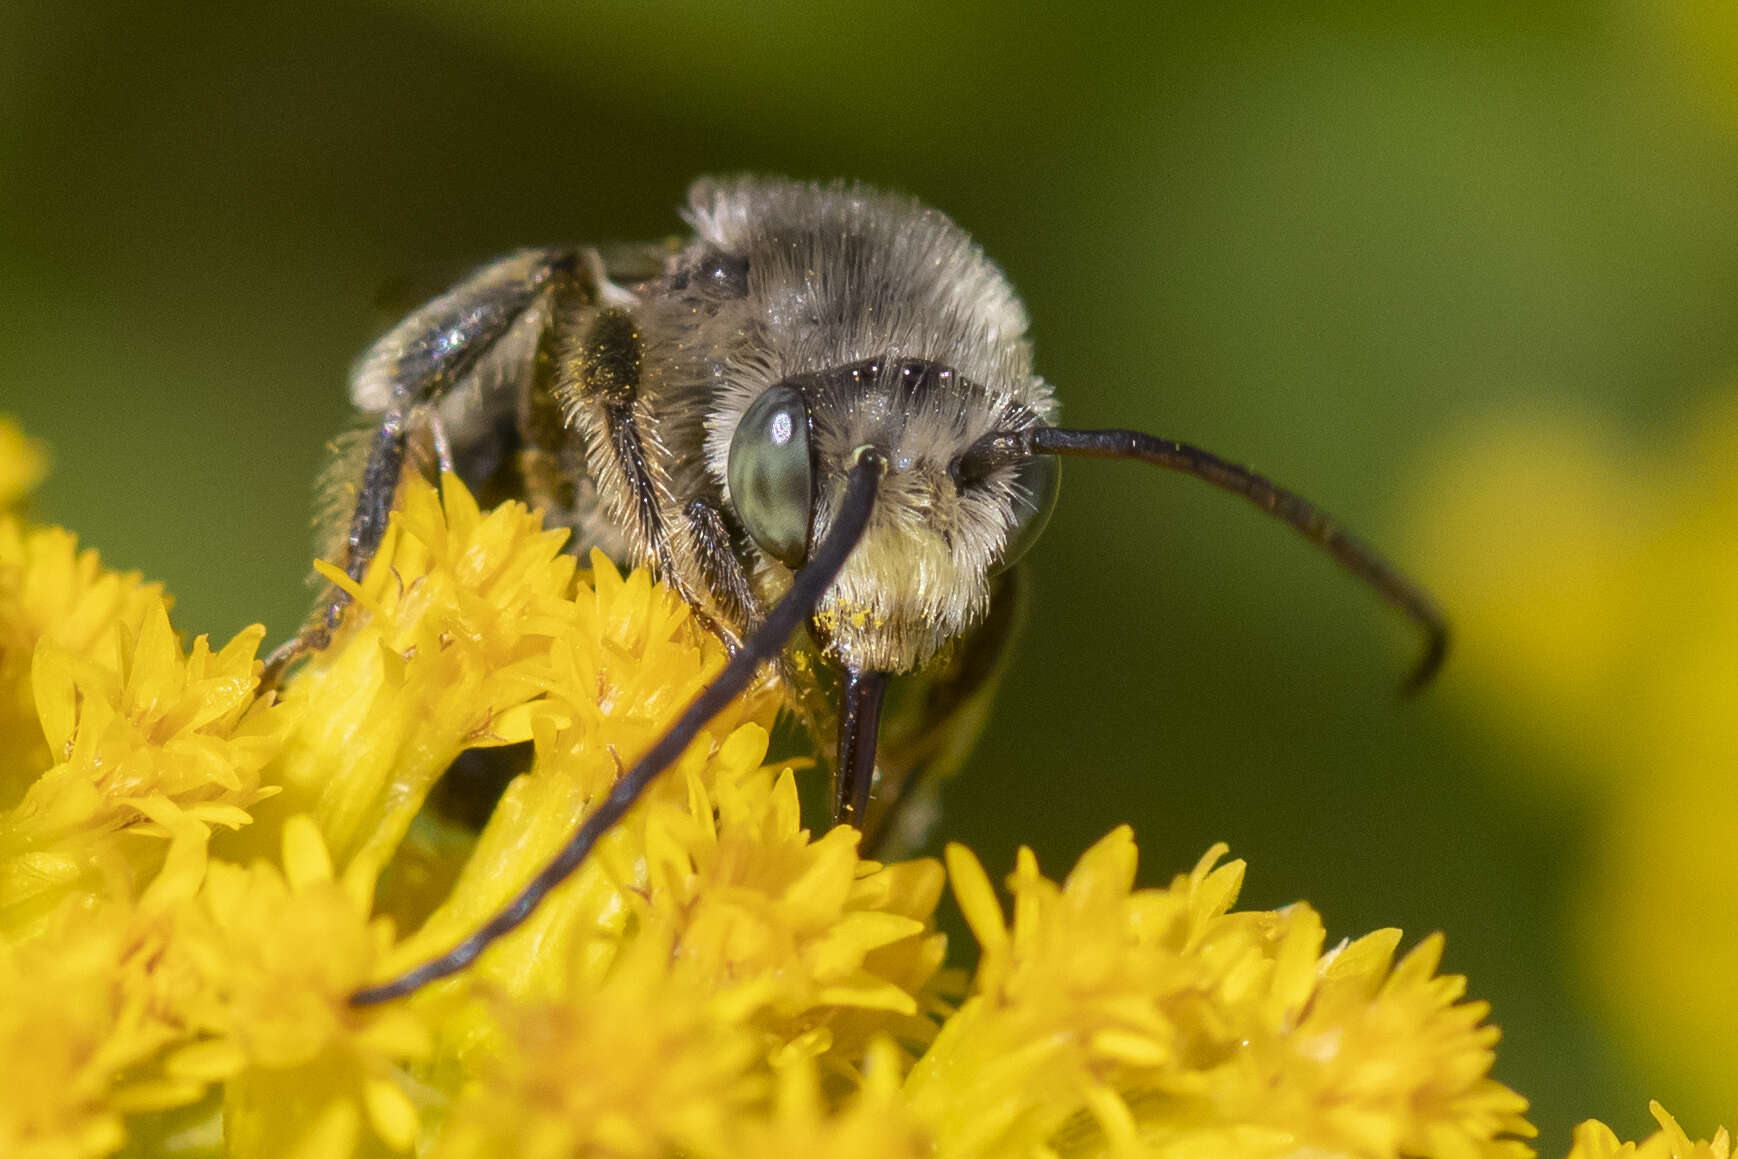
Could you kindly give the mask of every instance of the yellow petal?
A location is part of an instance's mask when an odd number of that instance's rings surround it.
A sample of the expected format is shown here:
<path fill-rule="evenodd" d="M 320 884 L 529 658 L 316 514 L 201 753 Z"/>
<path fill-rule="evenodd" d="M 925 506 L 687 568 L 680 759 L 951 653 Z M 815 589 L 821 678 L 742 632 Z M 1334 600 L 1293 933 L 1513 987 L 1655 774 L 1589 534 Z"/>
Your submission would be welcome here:
<path fill-rule="evenodd" d="M 364 1083 L 364 1100 L 370 1124 L 378 1136 L 392 1149 L 402 1151 L 409 1150 L 416 1138 L 419 1127 L 419 1116 L 415 1104 L 395 1082 L 383 1079 L 370 1079 Z"/>
<path fill-rule="evenodd" d="M 981 864 L 971 850 L 962 845 L 951 843 L 945 849 L 946 864 L 958 905 L 970 928 L 986 954 L 1005 948 L 1009 940 L 1001 908 L 992 885 Z"/>
<path fill-rule="evenodd" d="M 293 889 L 299 891 L 313 884 L 333 881 L 333 865 L 320 830 L 311 817 L 305 814 L 296 814 L 285 822 L 283 832 L 283 863 L 286 877 Z"/>
<path fill-rule="evenodd" d="M 176 1051 L 166 1060 L 165 1069 L 169 1076 L 207 1082 L 221 1081 L 240 1072 L 247 1064 L 246 1054 L 238 1044 L 228 1038 L 191 1044 Z"/>

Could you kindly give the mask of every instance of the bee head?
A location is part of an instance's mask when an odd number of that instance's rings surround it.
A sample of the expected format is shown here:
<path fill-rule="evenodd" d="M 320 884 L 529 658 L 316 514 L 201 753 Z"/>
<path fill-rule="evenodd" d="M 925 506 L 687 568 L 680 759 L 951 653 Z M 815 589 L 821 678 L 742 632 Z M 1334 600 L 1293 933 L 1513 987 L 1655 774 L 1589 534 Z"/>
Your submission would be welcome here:
<path fill-rule="evenodd" d="M 994 574 L 1028 546 L 1042 525 L 1056 487 L 1054 460 L 1038 454 L 970 473 L 957 466 L 971 445 L 993 431 L 1021 430 L 1054 419 L 1052 392 L 1032 371 L 1025 313 L 1006 278 L 962 229 L 944 215 L 906 198 L 850 184 L 818 186 L 772 179 L 705 181 L 692 190 L 689 214 L 698 240 L 674 261 L 682 343 L 715 403 L 707 422 L 707 465 L 763 557 L 754 577 L 763 597 L 775 597 L 833 526 L 849 472 L 862 448 L 874 448 L 883 465 L 872 518 L 856 551 L 811 612 L 810 631 L 832 656 L 851 671 L 903 672 L 920 666 L 984 619 Z"/>

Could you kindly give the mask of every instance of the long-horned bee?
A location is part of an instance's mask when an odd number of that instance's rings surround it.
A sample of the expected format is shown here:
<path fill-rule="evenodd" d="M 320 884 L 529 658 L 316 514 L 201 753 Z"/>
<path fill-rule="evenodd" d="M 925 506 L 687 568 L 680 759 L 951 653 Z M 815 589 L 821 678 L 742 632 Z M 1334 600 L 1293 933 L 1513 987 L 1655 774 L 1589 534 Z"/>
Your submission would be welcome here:
<path fill-rule="evenodd" d="M 534 910 L 709 720 L 772 663 L 796 713 L 835 752 L 833 821 L 857 826 L 871 847 L 928 778 L 960 757 L 959 734 L 980 717 L 1009 634 L 1016 563 L 1042 530 L 1056 498 L 1060 455 L 1133 459 L 1181 471 L 1242 495 L 1320 546 L 1426 631 L 1427 647 L 1408 684 L 1426 682 L 1446 652 L 1445 622 L 1428 596 L 1306 500 L 1200 449 L 1135 431 L 1061 428 L 1053 390 L 1033 370 L 1026 315 L 1004 275 L 957 225 L 935 209 L 856 185 L 742 178 L 697 182 L 685 213 L 693 237 L 667 245 L 525 249 L 484 266 L 392 327 L 356 364 L 350 394 L 373 425 L 365 449 L 352 457 L 355 502 L 342 548 L 347 574 L 359 579 L 381 541 L 403 472 L 427 460 L 455 473 L 482 496 L 520 496 L 573 530 L 575 550 L 598 546 L 620 563 L 651 566 L 729 646 L 732 659 L 671 730 L 625 771 L 557 856 L 505 910 L 442 957 L 352 996 L 358 1005 L 388 1000 L 459 969 Z M 272 675 L 302 652 L 324 647 L 344 615 L 347 597 L 333 588 L 309 627 L 273 657 Z"/>

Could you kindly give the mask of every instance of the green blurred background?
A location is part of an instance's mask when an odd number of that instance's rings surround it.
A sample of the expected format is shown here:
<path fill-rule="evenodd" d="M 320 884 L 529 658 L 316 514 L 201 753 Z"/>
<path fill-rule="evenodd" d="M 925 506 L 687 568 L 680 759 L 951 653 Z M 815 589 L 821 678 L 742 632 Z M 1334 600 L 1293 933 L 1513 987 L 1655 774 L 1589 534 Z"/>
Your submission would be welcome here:
<path fill-rule="evenodd" d="M 182 629 L 225 636 L 255 619 L 283 638 L 305 610 L 310 486 L 327 439 L 345 423 L 345 366 L 387 319 L 374 304 L 383 285 L 430 278 L 523 244 L 667 235 L 688 179 L 715 170 L 854 177 L 919 194 L 971 229 L 1026 296 L 1040 361 L 1076 424 L 1138 426 L 1205 445 L 1290 483 L 1403 556 L 1409 491 L 1432 447 L 1468 416 L 1519 397 L 1574 398 L 1650 433 L 1738 371 L 1738 136 L 1722 7 L 1605 0 L 1076 6 L 1003 3 L 534 3 L 510 11 L 463 3 L 23 5 L 0 8 L 0 407 L 50 443 L 57 463 L 36 512 L 76 529 L 111 562 L 167 581 Z M 1148 882 L 1162 883 L 1222 838 L 1251 863 L 1246 904 L 1311 900 L 1336 938 L 1383 925 L 1448 933 L 1448 959 L 1505 1028 L 1497 1075 L 1533 1099 L 1545 1154 L 1562 1154 L 1571 1122 L 1598 1115 L 1626 1134 L 1646 1129 L 1645 1099 L 1663 1098 L 1696 1134 L 1730 1112 L 1625 1061 L 1584 1001 L 1562 947 L 1564 899 L 1584 854 L 1580 810 L 1515 788 L 1526 762 L 1456 710 L 1455 674 L 1417 703 L 1394 696 L 1415 642 L 1393 615 L 1283 530 L 1200 485 L 1123 465 L 1070 464 L 1058 516 L 1034 557 L 1035 616 L 974 767 L 949 791 L 942 835 L 969 841 L 999 873 L 1024 841 L 1056 872 L 1116 822 L 1135 824 Z"/>

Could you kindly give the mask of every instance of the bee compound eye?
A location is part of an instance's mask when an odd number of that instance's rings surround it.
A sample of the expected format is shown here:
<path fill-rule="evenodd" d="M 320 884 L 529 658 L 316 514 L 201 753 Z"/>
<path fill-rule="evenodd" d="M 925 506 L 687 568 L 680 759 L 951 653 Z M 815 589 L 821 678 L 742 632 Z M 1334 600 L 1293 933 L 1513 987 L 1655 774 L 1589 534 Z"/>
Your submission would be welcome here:
<path fill-rule="evenodd" d="M 799 389 L 782 383 L 765 391 L 745 410 L 732 438 L 727 461 L 727 482 L 736 514 L 757 544 L 771 556 L 795 569 L 806 560 L 812 513 L 814 482 L 807 406 Z"/>
<path fill-rule="evenodd" d="M 1013 500 L 1013 521 L 996 570 L 1001 571 L 1013 566 L 1026 554 L 1041 535 L 1053 512 L 1059 491 L 1060 464 L 1054 456 L 1038 455 L 1024 460 L 1017 466 Z"/>

